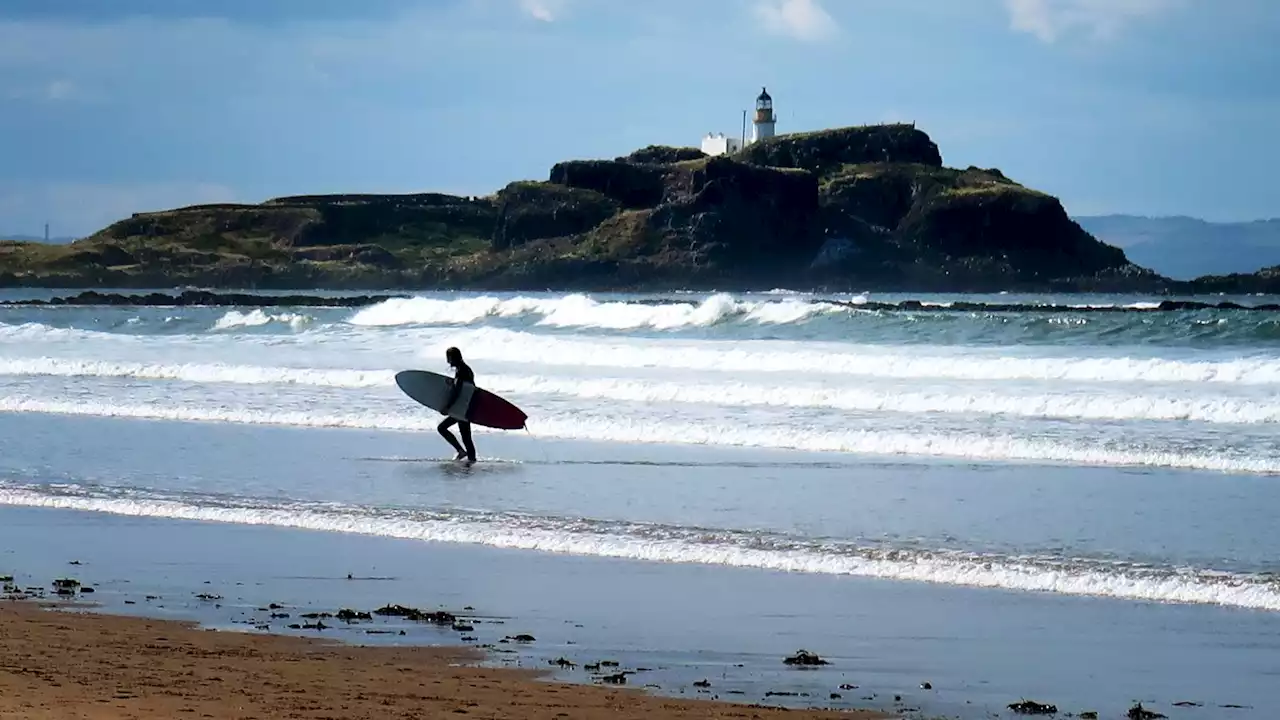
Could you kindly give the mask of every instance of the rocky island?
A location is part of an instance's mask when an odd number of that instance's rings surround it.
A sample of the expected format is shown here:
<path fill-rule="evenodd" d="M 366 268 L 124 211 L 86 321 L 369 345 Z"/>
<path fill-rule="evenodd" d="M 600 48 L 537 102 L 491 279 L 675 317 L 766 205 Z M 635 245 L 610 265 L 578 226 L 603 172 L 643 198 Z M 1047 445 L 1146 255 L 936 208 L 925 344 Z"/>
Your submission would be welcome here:
<path fill-rule="evenodd" d="M 1195 283 L 1175 283 L 1129 261 L 1121 249 L 1100 242 L 1071 220 L 1057 199 L 1011 180 L 995 169 L 945 167 L 936 143 L 911 124 L 851 127 L 775 136 L 730 154 L 707 156 L 700 149 L 651 146 L 615 159 L 565 161 L 552 166 L 548 179 L 514 181 L 491 196 L 476 198 L 441 194 L 292 196 L 254 204 L 215 204 L 136 214 L 85 238 L 66 244 L 0 242 L 0 286 L 158 288 L 189 286 L 249 289 L 450 289 L 523 290 L 796 289 L 910 291 L 1075 291 L 1162 292 L 1192 290 Z M 1266 287 L 1266 279 L 1218 278 L 1213 291 L 1233 286 Z"/>

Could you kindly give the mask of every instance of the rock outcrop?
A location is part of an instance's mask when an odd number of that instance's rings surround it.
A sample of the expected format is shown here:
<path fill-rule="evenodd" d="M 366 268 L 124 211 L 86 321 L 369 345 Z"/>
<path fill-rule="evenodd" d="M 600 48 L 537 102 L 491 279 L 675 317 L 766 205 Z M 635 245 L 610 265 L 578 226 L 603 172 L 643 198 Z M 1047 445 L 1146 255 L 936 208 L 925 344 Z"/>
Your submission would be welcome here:
<path fill-rule="evenodd" d="M 1129 262 L 1121 250 L 1098 242 L 1068 217 L 1057 199 L 1016 183 L 994 169 L 947 169 L 933 140 L 911 124 L 843 128 L 769 138 L 728 156 L 708 157 L 696 148 L 650 146 L 614 159 L 564 161 L 553 166 L 546 181 L 515 181 L 489 197 L 471 198 L 440 194 L 292 196 L 253 205 L 219 204 L 137 214 L 70 245 L 0 242 L 0 285 L 91 287 L 372 288 L 607 289 L 806 287 L 935 291 L 1163 289 L 1168 281 Z"/>

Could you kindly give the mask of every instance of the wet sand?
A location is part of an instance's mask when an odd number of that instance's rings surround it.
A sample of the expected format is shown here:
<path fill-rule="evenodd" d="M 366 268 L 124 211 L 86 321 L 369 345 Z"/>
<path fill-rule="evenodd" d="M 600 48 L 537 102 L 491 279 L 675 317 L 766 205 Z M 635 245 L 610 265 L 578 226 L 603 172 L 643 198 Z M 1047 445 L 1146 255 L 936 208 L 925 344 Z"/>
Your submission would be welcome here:
<path fill-rule="evenodd" d="M 104 720 L 108 719 L 213 718 L 236 720 L 290 718 L 310 720 L 455 717 L 553 719 L 656 718 L 760 718 L 872 720 L 892 716 L 866 711 L 782 710 L 716 701 L 661 698 L 634 689 L 547 682 L 532 670 L 476 668 L 482 654 L 470 648 L 408 647 L 364 647 L 294 637 L 202 630 L 191 623 L 47 609 L 45 603 L 15 601 L 0 603 L 0 718 Z"/>

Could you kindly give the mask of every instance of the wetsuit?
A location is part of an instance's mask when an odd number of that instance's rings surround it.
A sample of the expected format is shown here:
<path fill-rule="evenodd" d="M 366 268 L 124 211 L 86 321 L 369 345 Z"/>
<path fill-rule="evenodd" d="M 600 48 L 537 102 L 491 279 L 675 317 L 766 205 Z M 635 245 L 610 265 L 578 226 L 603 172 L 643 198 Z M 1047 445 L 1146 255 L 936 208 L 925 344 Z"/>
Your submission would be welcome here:
<path fill-rule="evenodd" d="M 471 423 L 464 420 L 458 420 L 452 417 L 446 417 L 438 426 L 439 433 L 454 447 L 458 454 L 456 458 L 461 459 L 464 455 L 471 462 L 476 461 L 476 454 L 471 435 Z M 474 386 L 475 380 L 473 371 L 465 362 L 459 361 L 455 368 L 455 374 L 446 408 L 452 407 L 460 395 L 463 382 Z M 461 446 L 449 429 L 454 424 L 458 425 L 462 441 Z"/>

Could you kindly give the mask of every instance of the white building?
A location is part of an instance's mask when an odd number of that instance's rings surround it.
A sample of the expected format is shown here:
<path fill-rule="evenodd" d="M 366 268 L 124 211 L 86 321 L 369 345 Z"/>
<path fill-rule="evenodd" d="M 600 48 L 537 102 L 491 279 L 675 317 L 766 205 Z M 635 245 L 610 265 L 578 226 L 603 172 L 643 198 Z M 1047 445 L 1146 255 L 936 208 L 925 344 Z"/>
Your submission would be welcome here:
<path fill-rule="evenodd" d="M 740 138 L 729 137 L 721 133 L 709 133 L 702 139 L 701 148 L 702 152 L 708 155 L 717 155 L 736 152 L 742 149 L 742 144 Z"/>
<path fill-rule="evenodd" d="M 762 92 L 757 98 L 752 132 L 749 141 L 746 137 L 745 128 L 745 110 L 743 120 L 744 126 L 742 139 L 727 136 L 723 133 L 709 133 L 702 139 L 701 150 L 708 155 L 718 155 L 737 152 L 746 145 L 775 136 L 776 119 L 773 110 L 772 98 L 763 87 Z"/>

